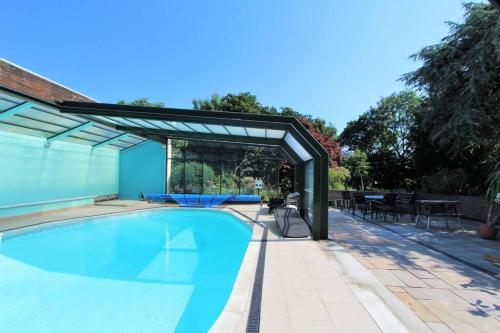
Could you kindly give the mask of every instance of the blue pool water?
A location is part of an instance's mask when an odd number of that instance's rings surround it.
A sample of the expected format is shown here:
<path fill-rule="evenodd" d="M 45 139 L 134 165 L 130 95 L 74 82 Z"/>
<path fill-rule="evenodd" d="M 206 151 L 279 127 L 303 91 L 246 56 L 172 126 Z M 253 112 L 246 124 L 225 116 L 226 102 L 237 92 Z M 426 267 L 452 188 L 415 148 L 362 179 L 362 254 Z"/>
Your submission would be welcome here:
<path fill-rule="evenodd" d="M 0 239 L 0 332 L 185 332 L 189 333 L 206 332 L 221 313 L 231 292 L 251 236 L 251 229 L 234 216 L 223 212 L 201 209 L 165 209 L 88 219 L 47 227 L 24 233 L 6 233 Z"/>

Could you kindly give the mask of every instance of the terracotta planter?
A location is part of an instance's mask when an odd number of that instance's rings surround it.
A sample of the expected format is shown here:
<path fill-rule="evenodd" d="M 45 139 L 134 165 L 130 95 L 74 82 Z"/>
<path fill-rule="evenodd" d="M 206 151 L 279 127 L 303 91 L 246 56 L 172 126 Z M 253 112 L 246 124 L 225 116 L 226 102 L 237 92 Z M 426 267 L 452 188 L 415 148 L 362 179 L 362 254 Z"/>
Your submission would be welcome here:
<path fill-rule="evenodd" d="M 480 236 L 484 239 L 491 240 L 496 240 L 496 237 L 498 230 L 491 226 L 483 223 L 484 224 L 480 224 L 479 232 Z"/>

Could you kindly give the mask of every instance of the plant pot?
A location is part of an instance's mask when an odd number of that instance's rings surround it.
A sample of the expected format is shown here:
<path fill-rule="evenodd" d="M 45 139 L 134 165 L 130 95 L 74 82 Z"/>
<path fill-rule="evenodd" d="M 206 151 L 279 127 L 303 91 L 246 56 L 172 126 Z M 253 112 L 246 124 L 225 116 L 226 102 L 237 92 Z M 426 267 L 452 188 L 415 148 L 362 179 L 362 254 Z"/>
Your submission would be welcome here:
<path fill-rule="evenodd" d="M 480 236 L 484 239 L 491 240 L 496 240 L 496 236 L 498 231 L 497 229 L 487 224 L 483 224 L 485 223 L 481 224 L 479 228 L 479 232 Z"/>

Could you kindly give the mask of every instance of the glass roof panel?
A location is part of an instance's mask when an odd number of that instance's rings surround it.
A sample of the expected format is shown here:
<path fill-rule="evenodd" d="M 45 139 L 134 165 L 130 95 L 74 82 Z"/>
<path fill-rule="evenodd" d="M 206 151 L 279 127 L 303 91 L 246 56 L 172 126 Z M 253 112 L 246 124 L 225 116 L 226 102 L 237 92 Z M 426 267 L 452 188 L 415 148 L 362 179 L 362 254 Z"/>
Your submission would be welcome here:
<path fill-rule="evenodd" d="M 127 143 L 125 143 L 121 141 L 116 141 L 106 146 L 118 149 L 122 149 L 130 147 L 131 145 Z"/>
<path fill-rule="evenodd" d="M 122 147 L 118 146 L 114 143 L 108 145 L 107 144 L 106 149 L 111 149 L 119 151 L 123 149 L 129 148 L 127 147 L 129 146 L 125 147 Z"/>
<path fill-rule="evenodd" d="M 35 129 L 27 128 L 9 124 L 5 122 L 0 122 L 0 131 L 5 131 L 14 133 L 27 135 L 37 137 L 41 137 L 46 138 L 51 136 L 54 135 L 53 133 L 45 132 Z"/>
<path fill-rule="evenodd" d="M 310 160 L 313 158 L 312 157 L 307 151 L 295 138 L 292 134 L 288 133 L 287 133 L 285 137 L 285 141 L 294 152 L 304 161 Z"/>
<path fill-rule="evenodd" d="M 3 111 L 7 110 L 17 105 L 19 104 L 17 104 L 0 98 L 0 114 Z"/>
<path fill-rule="evenodd" d="M 265 137 L 266 135 L 266 131 L 265 129 L 257 128 L 246 128 L 249 136 L 258 137 Z"/>
<path fill-rule="evenodd" d="M 122 141 L 126 141 L 132 143 L 130 144 L 135 144 L 144 141 L 148 140 L 147 139 L 140 137 L 132 135 L 129 134 L 126 138 L 122 139 Z"/>
<path fill-rule="evenodd" d="M 65 140 L 59 140 L 59 142 L 61 141 L 79 144 L 87 146 L 91 146 L 96 144 L 100 142 L 98 141 L 88 140 L 86 139 L 74 136 L 70 136 L 65 138 L 63 139 Z"/>
<path fill-rule="evenodd" d="M 228 134 L 228 132 L 223 126 L 219 125 L 206 124 L 208 125 L 206 125 L 213 133 L 218 134 Z"/>
<path fill-rule="evenodd" d="M 78 138 L 90 141 L 101 142 L 105 141 L 109 139 L 108 137 L 103 137 L 99 135 L 92 134 L 85 131 L 81 131 L 77 132 L 70 136 L 73 137 Z"/>
<path fill-rule="evenodd" d="M 128 119 L 123 118 L 119 117 L 107 117 L 113 120 L 118 124 L 116 125 L 127 126 L 138 127 L 138 125 L 137 124 L 133 122 Z"/>
<path fill-rule="evenodd" d="M 267 137 L 270 138 L 282 139 L 285 136 L 286 132 L 287 131 L 281 130 L 276 130 L 268 129 L 267 132 Z"/>
<path fill-rule="evenodd" d="M 193 129 L 197 132 L 204 133 L 211 133 L 209 129 L 208 129 L 204 126 L 202 124 L 196 123 L 190 123 L 186 122 L 185 124 L 192 128 Z"/>
<path fill-rule="evenodd" d="M 46 132 L 55 133 L 60 133 L 65 131 L 69 129 L 69 128 L 61 126 L 46 123 L 26 118 L 17 115 L 13 115 L 8 118 L 4 121 L 14 125 L 18 125 Z"/>
<path fill-rule="evenodd" d="M 147 121 L 162 129 L 169 130 L 174 130 L 171 126 L 162 121 L 154 120 L 149 120 Z"/>
<path fill-rule="evenodd" d="M 148 121 L 142 119 L 134 118 L 129 118 L 130 120 L 137 124 L 146 128 L 158 129 L 158 126 L 155 125 Z"/>
<path fill-rule="evenodd" d="M 0 92 L 0 98 L 4 100 L 9 101 L 16 104 L 20 104 L 25 102 L 25 100 L 14 96 L 13 95 L 2 92 Z"/>
<path fill-rule="evenodd" d="M 243 136 L 247 136 L 247 131 L 246 133 L 245 128 L 241 127 L 231 126 L 225 126 L 228 131 L 233 135 Z"/>
<path fill-rule="evenodd" d="M 30 109 L 17 113 L 16 115 L 45 123 L 53 124 L 56 125 L 68 128 L 76 127 L 82 124 L 83 122 L 58 116 L 58 115 L 39 110 L 38 109 L 30 108 Z M 85 119 L 84 122 L 88 122 Z"/>
<path fill-rule="evenodd" d="M 184 131 L 189 132 L 193 132 L 193 130 L 187 126 L 185 124 L 181 122 L 169 121 L 165 121 L 166 123 L 174 128 L 174 130 Z"/>
<path fill-rule="evenodd" d="M 116 136 L 120 134 L 121 133 L 112 130 L 108 130 L 95 125 L 85 129 L 85 133 L 86 132 L 104 137 L 109 138 L 115 137 Z"/>
<path fill-rule="evenodd" d="M 91 116 L 94 118 L 98 118 L 96 119 L 100 120 L 110 123 L 114 124 L 118 124 L 118 122 L 117 121 L 112 119 L 112 118 L 101 116 Z"/>

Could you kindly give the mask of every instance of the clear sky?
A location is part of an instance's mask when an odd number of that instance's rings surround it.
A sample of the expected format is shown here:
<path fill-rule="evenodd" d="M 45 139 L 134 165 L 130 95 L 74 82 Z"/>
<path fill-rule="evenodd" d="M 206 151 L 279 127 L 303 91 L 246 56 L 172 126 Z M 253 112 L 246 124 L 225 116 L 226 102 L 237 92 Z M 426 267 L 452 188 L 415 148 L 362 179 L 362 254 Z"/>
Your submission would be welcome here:
<path fill-rule="evenodd" d="M 154 101 L 163 101 L 170 107 L 191 108 L 193 98 L 205 98 L 213 94 L 248 92 L 256 94 L 263 105 L 290 106 L 299 111 L 324 118 L 341 130 L 346 123 L 365 111 L 381 97 L 404 88 L 403 84 L 397 81 L 400 75 L 417 67 L 408 57 L 424 46 L 438 42 L 449 31 L 444 21 L 460 21 L 463 14 L 462 1 L 454 0 L 153 0 L 134 1 L 126 0 L 38 1 L 15 0 L 2 2 L 0 56 L 103 102 L 115 102 L 119 99 L 132 99 L 147 97 Z"/>

